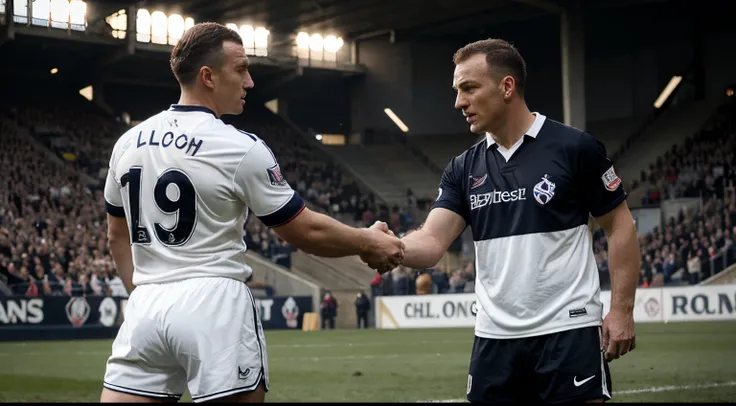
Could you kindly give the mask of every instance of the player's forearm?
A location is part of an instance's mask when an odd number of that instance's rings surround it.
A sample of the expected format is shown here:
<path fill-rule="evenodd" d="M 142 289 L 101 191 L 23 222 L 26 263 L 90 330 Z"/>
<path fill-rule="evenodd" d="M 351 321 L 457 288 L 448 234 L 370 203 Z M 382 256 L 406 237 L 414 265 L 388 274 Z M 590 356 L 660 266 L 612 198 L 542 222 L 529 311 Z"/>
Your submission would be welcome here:
<path fill-rule="evenodd" d="M 117 272 L 125 287 L 128 294 L 132 293 L 135 287 L 132 282 L 133 270 L 134 269 L 129 238 L 127 236 L 124 238 L 109 238 L 109 246 Z"/>
<path fill-rule="evenodd" d="M 293 243 L 298 248 L 311 254 L 323 257 L 342 257 L 346 256 L 359 255 L 362 251 L 366 244 L 366 229 L 357 229 L 346 225 L 328 216 L 317 213 L 313 213 L 313 215 L 310 219 L 308 227 L 302 238 Z"/>
<path fill-rule="evenodd" d="M 403 265 L 408 267 L 417 269 L 430 268 L 436 265 L 440 260 L 444 252 L 439 242 L 432 236 L 420 229 L 406 235 L 402 240 L 405 246 Z"/>
<path fill-rule="evenodd" d="M 633 311 L 636 290 L 638 283 L 640 268 L 640 250 L 637 235 L 633 224 L 630 226 L 619 228 L 608 237 L 609 259 L 609 264 L 611 283 L 611 309 L 622 310 L 620 311 L 629 312 Z"/>

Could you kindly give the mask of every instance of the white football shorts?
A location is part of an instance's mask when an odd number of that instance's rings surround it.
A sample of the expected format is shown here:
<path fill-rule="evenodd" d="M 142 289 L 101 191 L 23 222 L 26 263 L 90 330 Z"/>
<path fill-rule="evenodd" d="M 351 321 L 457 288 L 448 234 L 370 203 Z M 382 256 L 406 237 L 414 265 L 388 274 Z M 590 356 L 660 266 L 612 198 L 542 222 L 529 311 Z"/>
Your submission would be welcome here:
<path fill-rule="evenodd" d="M 262 380 L 268 391 L 268 368 L 265 338 L 251 291 L 243 282 L 226 278 L 196 278 L 172 283 L 140 285 L 134 290 L 126 304 L 124 321 L 112 346 L 112 353 L 107 362 L 104 387 L 115 391 L 150 397 L 179 399 L 188 387 L 194 402 L 202 402 L 256 389 Z"/>

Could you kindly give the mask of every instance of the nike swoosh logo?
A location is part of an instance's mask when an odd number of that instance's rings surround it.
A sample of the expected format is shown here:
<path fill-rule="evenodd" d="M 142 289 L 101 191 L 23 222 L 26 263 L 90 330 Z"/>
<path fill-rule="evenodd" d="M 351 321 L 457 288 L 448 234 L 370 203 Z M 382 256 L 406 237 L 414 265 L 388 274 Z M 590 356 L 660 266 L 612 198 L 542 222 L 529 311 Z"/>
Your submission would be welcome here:
<path fill-rule="evenodd" d="M 577 381 L 577 377 L 574 377 L 574 381 L 573 382 L 576 387 L 578 387 L 584 384 L 589 381 L 595 377 L 595 375 L 592 376 L 587 378 L 581 381 Z"/>

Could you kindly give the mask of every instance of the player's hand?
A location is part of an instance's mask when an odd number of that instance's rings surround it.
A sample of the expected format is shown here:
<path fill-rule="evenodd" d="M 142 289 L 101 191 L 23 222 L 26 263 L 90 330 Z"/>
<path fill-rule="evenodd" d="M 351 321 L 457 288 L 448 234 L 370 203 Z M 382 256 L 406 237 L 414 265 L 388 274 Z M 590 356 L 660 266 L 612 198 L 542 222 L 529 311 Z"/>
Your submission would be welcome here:
<path fill-rule="evenodd" d="M 622 356 L 629 352 L 634 350 L 636 346 L 633 312 L 629 312 L 613 309 L 611 309 L 603 321 L 602 330 L 602 347 L 605 352 L 605 359 L 609 362 Z"/>
<path fill-rule="evenodd" d="M 404 245 L 402 241 L 394 236 L 385 223 L 381 222 L 377 222 L 367 230 L 368 241 L 360 257 L 369 267 L 376 270 L 381 274 L 388 272 L 400 265 L 403 260 L 404 250 Z"/>
<path fill-rule="evenodd" d="M 377 221 L 369 228 L 379 230 L 383 232 L 392 236 L 396 236 L 395 235 L 390 229 L 387 224 L 387 223 L 381 221 Z"/>

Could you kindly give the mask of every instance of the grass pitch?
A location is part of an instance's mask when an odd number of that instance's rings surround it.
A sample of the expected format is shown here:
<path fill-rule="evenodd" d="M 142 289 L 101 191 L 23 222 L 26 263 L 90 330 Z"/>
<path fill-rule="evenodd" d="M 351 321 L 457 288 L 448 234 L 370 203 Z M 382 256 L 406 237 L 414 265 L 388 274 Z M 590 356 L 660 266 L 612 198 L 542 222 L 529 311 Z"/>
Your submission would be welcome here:
<path fill-rule="evenodd" d="M 266 402 L 371 402 L 464 401 L 468 366 L 473 336 L 472 329 L 412 329 L 402 330 L 267 331 L 271 389 L 266 398 Z M 637 350 L 611 363 L 615 402 L 729 402 L 736 399 L 736 322 L 699 323 L 637 324 Z M 111 340 L 88 341 L 0 343 L 0 402 L 98 402 L 106 360 L 111 346 Z M 192 401 L 187 393 L 182 400 Z"/>

